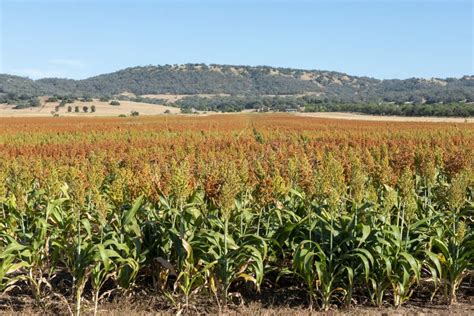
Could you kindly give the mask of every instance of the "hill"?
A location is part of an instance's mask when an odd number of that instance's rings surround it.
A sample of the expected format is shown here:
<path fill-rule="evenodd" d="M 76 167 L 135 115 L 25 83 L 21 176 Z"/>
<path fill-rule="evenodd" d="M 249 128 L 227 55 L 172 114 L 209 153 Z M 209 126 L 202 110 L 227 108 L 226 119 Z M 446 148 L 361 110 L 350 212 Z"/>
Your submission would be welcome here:
<path fill-rule="evenodd" d="M 121 95 L 122 99 L 130 96 L 139 97 L 146 95 L 176 95 L 193 96 L 193 98 L 175 98 L 174 103 L 183 108 L 195 107 L 204 110 L 238 110 L 249 108 L 267 107 L 280 109 L 307 105 L 315 111 L 324 103 L 324 110 L 328 109 L 328 104 L 388 104 L 392 103 L 403 104 L 426 104 L 467 103 L 474 102 L 474 76 L 465 76 L 461 78 L 442 78 L 425 79 L 419 78 L 382 80 L 366 77 L 353 76 L 338 72 L 257 66 L 258 67 L 223 65 L 188 64 L 182 65 L 149 66 L 128 68 L 115 72 L 80 80 L 49 78 L 34 80 L 22 77 L 4 74 L 0 75 L 0 103 L 21 103 L 38 96 L 99 97 Z M 136 101 L 160 103 L 152 98 L 141 99 Z M 470 113 L 470 105 L 464 113 Z M 203 93 L 208 96 L 200 97 Z M 162 99 L 162 103 L 168 102 Z"/>

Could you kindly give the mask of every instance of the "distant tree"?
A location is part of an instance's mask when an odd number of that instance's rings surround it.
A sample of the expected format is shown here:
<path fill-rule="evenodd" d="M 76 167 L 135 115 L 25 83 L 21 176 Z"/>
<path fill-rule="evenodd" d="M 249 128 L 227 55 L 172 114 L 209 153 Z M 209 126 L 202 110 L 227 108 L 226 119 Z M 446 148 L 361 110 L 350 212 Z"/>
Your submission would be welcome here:
<path fill-rule="evenodd" d="M 66 105 L 66 100 L 61 100 L 60 104 L 59 102 L 59 107 L 62 107 Z"/>
<path fill-rule="evenodd" d="M 79 106 L 75 106 L 75 112 L 78 113 L 80 112 Z"/>
<path fill-rule="evenodd" d="M 193 113 L 192 110 L 193 109 L 182 107 L 181 109 L 181 113 L 185 114 L 189 114 Z"/>
<path fill-rule="evenodd" d="M 164 113 L 166 114 L 170 114 L 171 113 L 169 109 L 167 109 L 167 111 L 166 109 Z"/>
<path fill-rule="evenodd" d="M 55 96 L 51 96 L 53 97 L 49 97 L 47 100 L 46 98 L 46 102 L 58 102 L 58 98 Z"/>
<path fill-rule="evenodd" d="M 93 100 L 91 97 L 87 96 L 85 97 L 83 97 L 82 101 L 85 102 L 92 102 Z"/>
<path fill-rule="evenodd" d="M 119 106 L 120 104 L 120 102 L 116 100 L 114 100 L 110 102 L 110 105 L 115 106 Z"/>
<path fill-rule="evenodd" d="M 29 106 L 33 107 L 37 107 L 41 105 L 41 104 L 40 100 L 36 97 L 31 99 L 30 98 L 29 105 Z"/>
<path fill-rule="evenodd" d="M 68 112 L 72 112 L 72 106 L 68 106 L 67 110 Z"/>
<path fill-rule="evenodd" d="M 131 111 L 131 112 L 130 116 L 134 117 L 138 117 L 139 116 L 139 112 L 135 111 Z"/>
<path fill-rule="evenodd" d="M 87 106 L 83 106 L 83 112 L 87 113 L 89 109 Z"/>
<path fill-rule="evenodd" d="M 97 106 L 93 105 L 91 107 L 91 112 L 94 113 L 96 112 L 96 107 Z"/>
<path fill-rule="evenodd" d="M 110 99 L 111 98 L 107 96 L 103 96 L 101 97 L 100 98 L 100 102 L 108 102 Z"/>

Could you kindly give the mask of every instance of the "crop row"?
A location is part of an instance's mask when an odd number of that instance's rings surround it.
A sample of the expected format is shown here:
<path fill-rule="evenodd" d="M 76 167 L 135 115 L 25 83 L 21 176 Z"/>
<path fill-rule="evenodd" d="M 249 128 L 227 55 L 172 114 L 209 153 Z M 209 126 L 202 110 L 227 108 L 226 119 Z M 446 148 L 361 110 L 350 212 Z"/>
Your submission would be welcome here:
<path fill-rule="evenodd" d="M 14 120 L 6 122 L 0 136 L 0 296 L 23 291 L 32 297 L 39 307 L 50 297 L 61 298 L 73 313 L 81 314 L 83 299 L 90 299 L 96 307 L 112 293 L 152 293 L 166 297 L 176 311 L 196 312 L 197 297 L 209 297 L 222 310 L 237 299 L 276 287 L 294 286 L 305 290 L 310 308 L 327 310 L 333 306 L 350 307 L 356 303 L 355 296 L 364 297 L 376 307 L 389 303 L 397 307 L 409 300 L 414 291 L 425 288 L 448 304 L 454 303 L 463 280 L 472 275 L 474 254 L 473 218 L 474 214 L 473 130 L 470 125 L 399 125 L 308 120 L 287 116 L 237 116 L 227 125 L 225 116 L 207 119 L 177 118 L 164 123 L 163 119 L 51 121 L 52 125 L 43 125 L 37 121 L 20 124 Z"/>

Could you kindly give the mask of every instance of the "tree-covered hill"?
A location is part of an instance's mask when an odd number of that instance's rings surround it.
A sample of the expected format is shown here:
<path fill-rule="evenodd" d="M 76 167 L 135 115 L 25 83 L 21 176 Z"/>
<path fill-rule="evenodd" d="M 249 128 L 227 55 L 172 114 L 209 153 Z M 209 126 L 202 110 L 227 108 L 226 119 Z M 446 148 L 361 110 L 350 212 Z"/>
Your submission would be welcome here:
<path fill-rule="evenodd" d="M 50 95 L 80 97 L 96 97 L 111 96 L 126 92 L 137 95 L 158 94 L 183 94 L 187 95 L 210 94 L 221 94 L 249 98 L 275 96 L 309 97 L 312 101 L 343 103 L 411 103 L 416 104 L 433 103 L 474 102 L 474 76 L 465 76 L 461 78 L 433 79 L 424 79 L 414 78 L 403 80 L 379 80 L 374 78 L 353 76 L 337 72 L 283 68 L 262 66 L 255 67 L 245 66 L 192 64 L 180 65 L 149 66 L 128 68 L 113 73 L 101 75 L 82 80 L 50 78 L 36 80 L 4 74 L 0 76 L 0 103 L 15 100 L 22 100 L 43 95 Z"/>

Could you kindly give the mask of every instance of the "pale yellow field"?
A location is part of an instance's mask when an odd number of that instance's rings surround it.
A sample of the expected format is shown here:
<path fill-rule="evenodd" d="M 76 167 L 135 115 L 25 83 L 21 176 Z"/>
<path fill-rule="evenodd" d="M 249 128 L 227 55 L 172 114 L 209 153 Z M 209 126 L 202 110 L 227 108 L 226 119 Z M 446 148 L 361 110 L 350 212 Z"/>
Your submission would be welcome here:
<path fill-rule="evenodd" d="M 170 114 L 177 114 L 181 113 L 179 108 L 161 105 L 128 101 L 120 101 L 120 106 L 113 106 L 106 102 L 101 102 L 96 99 L 91 102 L 76 101 L 73 103 L 60 108 L 58 112 L 55 112 L 55 107 L 60 103 L 56 102 L 45 102 L 46 97 L 40 97 L 41 106 L 39 107 L 20 109 L 13 109 L 13 105 L 0 104 L 0 117 L 45 117 L 54 115 L 75 117 L 76 116 L 84 117 L 129 115 L 133 111 L 137 111 L 141 115 L 154 115 L 163 114 L 168 110 Z M 445 122 L 464 123 L 462 122 L 474 123 L 474 118 L 436 117 L 418 117 L 388 116 L 370 115 L 353 113 L 333 112 L 319 112 L 317 113 L 296 113 L 293 115 L 308 117 L 337 119 L 350 120 L 381 121 L 400 122 Z M 151 95 L 143 97 L 161 98 L 173 102 L 185 96 L 183 95 L 166 95 Z M 218 113 L 210 111 L 205 112 L 197 110 L 195 114 L 204 115 L 212 115 Z M 96 108 L 96 112 L 91 114 L 90 110 L 93 104 Z M 80 112 L 78 113 L 74 112 L 75 106 L 79 106 Z M 90 109 L 87 113 L 83 112 L 84 105 Z M 72 112 L 68 112 L 68 106 L 72 106 Z M 253 112 L 256 110 L 245 110 L 242 112 Z"/>
<path fill-rule="evenodd" d="M 40 98 L 42 105 L 38 107 L 22 109 L 13 109 L 13 106 L 5 104 L 0 104 L 0 117 L 11 117 L 52 116 L 57 113 L 60 116 L 80 116 L 84 117 L 89 116 L 110 116 L 129 115 L 133 111 L 137 111 L 141 115 L 151 115 L 164 114 L 166 110 L 173 114 L 181 113 L 179 108 L 160 105 L 127 101 L 120 101 L 120 106 L 113 106 L 108 103 L 110 102 L 101 102 L 97 100 L 90 102 L 86 102 L 76 101 L 63 107 L 60 107 L 58 112 L 55 112 L 55 108 L 59 103 L 55 102 L 44 103 L 44 98 Z M 90 113 L 92 104 L 96 107 L 96 113 Z M 75 114 L 74 110 L 75 106 L 79 106 L 80 112 Z M 89 109 L 88 113 L 83 112 L 83 106 L 87 106 Z M 72 112 L 68 112 L 68 106 L 72 106 Z"/>
<path fill-rule="evenodd" d="M 349 120 L 379 121 L 402 122 L 448 122 L 461 123 L 465 122 L 472 123 L 474 122 L 474 117 L 467 118 L 449 117 L 416 117 L 394 116 L 390 116 L 370 115 L 353 113 L 333 112 L 319 112 L 317 113 L 297 113 L 294 115 L 300 116 L 320 118 L 340 119 Z"/>
<path fill-rule="evenodd" d="M 192 95 L 174 94 L 149 94 L 147 95 L 141 95 L 141 97 L 153 99 L 160 99 L 165 100 L 168 102 L 173 103 L 184 98 L 189 97 Z M 193 96 L 196 96 L 204 98 L 210 98 L 218 96 L 231 96 L 228 94 L 197 94 Z"/>

